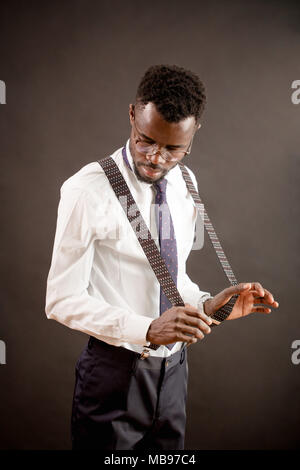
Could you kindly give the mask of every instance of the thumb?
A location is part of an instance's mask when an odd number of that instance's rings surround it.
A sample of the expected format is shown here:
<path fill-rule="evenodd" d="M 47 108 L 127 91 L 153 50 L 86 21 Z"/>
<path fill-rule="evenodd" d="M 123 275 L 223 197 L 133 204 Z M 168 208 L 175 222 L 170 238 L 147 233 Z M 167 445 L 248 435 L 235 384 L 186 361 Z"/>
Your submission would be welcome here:
<path fill-rule="evenodd" d="M 252 285 L 251 283 L 241 283 L 234 286 L 232 286 L 228 289 L 232 289 L 231 295 L 237 294 L 235 295 L 237 295 L 251 289 Z"/>
<path fill-rule="evenodd" d="M 227 303 L 233 295 L 238 295 L 242 293 L 246 292 L 251 289 L 251 283 L 241 283 L 227 288 L 222 291 L 224 300 L 226 300 L 225 303 Z"/>

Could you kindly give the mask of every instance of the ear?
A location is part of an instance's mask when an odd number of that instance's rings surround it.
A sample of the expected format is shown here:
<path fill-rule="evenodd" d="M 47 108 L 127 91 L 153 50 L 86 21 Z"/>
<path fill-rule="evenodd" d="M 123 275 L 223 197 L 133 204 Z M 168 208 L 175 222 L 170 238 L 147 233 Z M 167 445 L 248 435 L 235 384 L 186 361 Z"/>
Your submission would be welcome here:
<path fill-rule="evenodd" d="M 134 112 L 135 106 L 132 104 L 130 104 L 129 107 L 129 116 L 131 125 L 133 124 L 134 118 Z"/>
<path fill-rule="evenodd" d="M 201 124 L 199 123 L 197 127 L 197 130 L 201 128 Z"/>

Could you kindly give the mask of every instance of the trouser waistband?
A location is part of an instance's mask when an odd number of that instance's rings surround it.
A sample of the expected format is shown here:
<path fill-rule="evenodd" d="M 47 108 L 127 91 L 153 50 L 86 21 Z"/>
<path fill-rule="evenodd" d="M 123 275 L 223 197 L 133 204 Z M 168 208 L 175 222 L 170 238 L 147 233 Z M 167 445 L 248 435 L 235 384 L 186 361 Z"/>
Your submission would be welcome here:
<path fill-rule="evenodd" d="M 168 368 L 174 367 L 178 363 L 182 364 L 184 361 L 186 353 L 186 345 L 179 351 L 167 357 L 150 356 L 147 358 L 141 359 L 141 354 L 135 352 L 122 347 L 111 345 L 95 338 L 91 336 L 88 343 L 88 349 L 101 353 L 107 353 L 112 359 L 116 360 L 120 367 L 152 369 L 161 369 L 162 366 Z"/>

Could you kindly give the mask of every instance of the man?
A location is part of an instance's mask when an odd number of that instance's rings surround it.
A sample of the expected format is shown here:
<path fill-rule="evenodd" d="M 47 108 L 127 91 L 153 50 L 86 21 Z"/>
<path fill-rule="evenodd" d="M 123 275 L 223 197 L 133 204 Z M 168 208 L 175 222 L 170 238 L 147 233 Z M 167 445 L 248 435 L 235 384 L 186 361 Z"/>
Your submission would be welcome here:
<path fill-rule="evenodd" d="M 47 286 L 46 313 L 48 317 L 91 336 L 77 363 L 72 415 L 72 435 L 73 449 L 183 449 L 186 413 L 187 373 L 187 344 L 195 343 L 211 332 L 211 316 L 237 294 L 237 299 L 228 319 L 235 319 L 255 312 L 270 313 L 272 307 L 279 307 L 271 293 L 257 282 L 234 285 L 212 297 L 190 280 L 184 267 L 193 244 L 197 211 L 177 163 L 190 153 L 193 139 L 198 129 L 205 102 L 204 86 L 195 74 L 176 66 L 155 66 L 147 70 L 138 87 L 135 103 L 128 108 L 132 134 L 125 146 L 111 155 L 126 182 L 184 302 L 184 306 L 172 306 L 162 289 L 111 185 L 103 169 L 97 161 L 85 166 L 62 185 L 53 255 Z M 167 221 L 168 237 L 162 236 Z M 194 174 L 188 169 L 189 174 L 197 186 Z"/>

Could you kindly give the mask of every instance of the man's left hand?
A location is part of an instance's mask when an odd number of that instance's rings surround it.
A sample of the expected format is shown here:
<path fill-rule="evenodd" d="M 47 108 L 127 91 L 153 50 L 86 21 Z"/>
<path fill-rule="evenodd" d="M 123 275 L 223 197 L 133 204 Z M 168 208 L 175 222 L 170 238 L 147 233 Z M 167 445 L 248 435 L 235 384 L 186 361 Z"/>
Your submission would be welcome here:
<path fill-rule="evenodd" d="M 207 300 L 204 304 L 204 311 L 209 316 L 213 314 L 229 301 L 233 295 L 239 295 L 231 312 L 227 319 L 227 320 L 231 320 L 246 316 L 252 313 L 263 313 L 267 314 L 271 313 L 271 308 L 278 308 L 279 304 L 276 300 L 275 302 L 273 295 L 258 282 L 254 282 L 250 283 L 241 283 L 237 285 L 226 288 L 211 299 Z"/>

